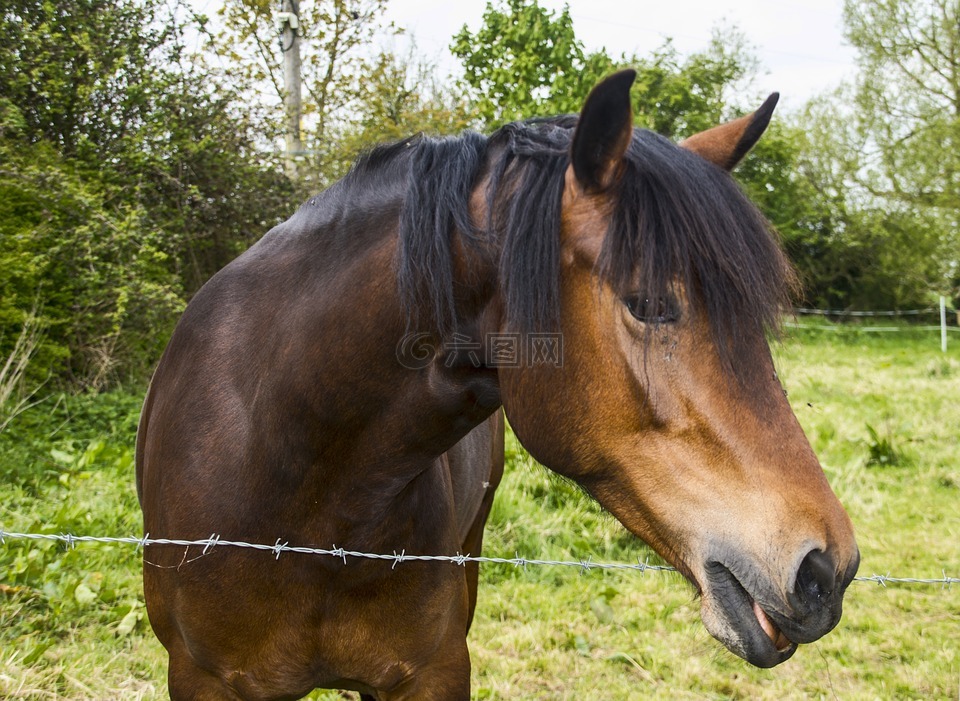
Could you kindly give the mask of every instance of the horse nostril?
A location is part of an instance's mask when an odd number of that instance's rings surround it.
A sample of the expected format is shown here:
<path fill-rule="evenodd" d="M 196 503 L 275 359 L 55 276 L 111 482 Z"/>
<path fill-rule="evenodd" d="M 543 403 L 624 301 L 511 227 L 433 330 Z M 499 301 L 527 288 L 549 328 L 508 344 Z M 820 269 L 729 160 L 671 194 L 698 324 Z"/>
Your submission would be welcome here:
<path fill-rule="evenodd" d="M 809 605 L 824 597 L 829 596 L 833 592 L 836 581 L 836 566 L 830 557 L 825 553 L 819 550 L 812 550 L 801 563 L 797 575 L 795 593 Z"/>

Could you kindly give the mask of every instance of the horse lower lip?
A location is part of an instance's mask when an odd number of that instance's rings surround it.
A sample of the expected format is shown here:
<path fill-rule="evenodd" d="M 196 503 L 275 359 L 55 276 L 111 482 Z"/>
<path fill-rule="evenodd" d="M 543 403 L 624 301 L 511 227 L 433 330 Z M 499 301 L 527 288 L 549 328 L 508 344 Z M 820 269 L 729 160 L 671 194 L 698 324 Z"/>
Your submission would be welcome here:
<path fill-rule="evenodd" d="M 770 619 L 755 600 L 753 603 L 753 611 L 761 627 L 773 643 L 778 652 L 783 652 L 790 648 L 792 644 Z"/>

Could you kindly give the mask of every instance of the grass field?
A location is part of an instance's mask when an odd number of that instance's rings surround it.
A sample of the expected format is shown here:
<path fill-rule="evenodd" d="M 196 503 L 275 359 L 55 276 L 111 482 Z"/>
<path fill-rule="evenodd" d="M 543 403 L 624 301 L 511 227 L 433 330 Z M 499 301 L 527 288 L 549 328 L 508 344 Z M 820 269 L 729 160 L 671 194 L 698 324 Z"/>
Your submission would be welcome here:
<path fill-rule="evenodd" d="M 475 699 L 806 699 L 960 699 L 960 587 L 852 583 L 846 598 L 844 618 L 836 630 L 774 670 L 757 670 L 723 650 L 703 629 L 691 588 L 677 574 L 483 566 L 479 610 L 470 638 Z M 833 486 L 853 518 L 863 558 L 859 574 L 922 577 L 960 576 L 960 336 L 944 355 L 934 334 L 921 332 L 874 335 L 851 330 L 836 334 L 794 329 L 775 351 L 781 379 Z M 144 617 L 137 551 L 129 546 L 82 545 L 68 552 L 58 544 L 9 540 L 0 546 L 0 699 L 165 699 L 165 658 Z M 12 531 L 139 536 L 139 516 L 134 489 L 132 448 L 141 391 L 89 397 L 54 397 L 17 418 L 0 437 L 0 528 Z M 536 466 L 510 437 L 507 472 L 488 529 L 485 554 L 581 560 L 632 562 L 654 556 L 575 488 Z M 335 692 L 314 692 L 312 699 L 339 699 Z"/>

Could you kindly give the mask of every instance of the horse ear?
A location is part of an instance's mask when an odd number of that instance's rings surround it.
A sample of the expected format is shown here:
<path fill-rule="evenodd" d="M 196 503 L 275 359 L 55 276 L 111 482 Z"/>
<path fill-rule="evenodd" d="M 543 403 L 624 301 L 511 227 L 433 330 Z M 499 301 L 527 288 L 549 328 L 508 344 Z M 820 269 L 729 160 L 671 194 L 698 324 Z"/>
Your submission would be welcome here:
<path fill-rule="evenodd" d="M 606 78 L 595 86 L 585 101 L 571 145 L 571 162 L 576 179 L 585 191 L 594 192 L 602 190 L 611 184 L 618 174 L 619 166 L 629 145 L 633 130 L 630 90 L 637 72 L 628 68 Z"/>
<path fill-rule="evenodd" d="M 731 171 L 757 142 L 767 127 L 779 98 L 779 93 L 772 93 L 756 111 L 743 117 L 696 134 L 682 141 L 679 145 L 697 154 L 725 170 Z"/>

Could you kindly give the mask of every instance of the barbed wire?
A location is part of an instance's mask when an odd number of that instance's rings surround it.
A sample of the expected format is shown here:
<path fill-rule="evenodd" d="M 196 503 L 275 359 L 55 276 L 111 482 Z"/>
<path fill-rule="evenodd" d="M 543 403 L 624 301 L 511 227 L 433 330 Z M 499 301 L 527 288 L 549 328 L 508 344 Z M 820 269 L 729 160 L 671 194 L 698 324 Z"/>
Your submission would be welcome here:
<path fill-rule="evenodd" d="M 203 548 L 200 557 L 207 555 L 215 548 L 222 546 L 244 548 L 273 553 L 277 560 L 284 552 L 332 557 L 342 560 L 345 565 L 349 558 L 393 561 L 392 569 L 403 562 L 445 562 L 464 567 L 468 563 L 500 564 L 523 568 L 530 566 L 548 566 L 577 568 L 584 572 L 592 570 L 626 570 L 644 573 L 648 571 L 661 572 L 676 572 L 676 567 L 652 564 L 638 559 L 637 563 L 594 562 L 589 558 L 578 560 L 553 560 L 522 557 L 518 555 L 512 558 L 463 555 L 421 555 L 407 554 L 405 550 L 390 554 L 361 552 L 333 546 L 329 549 L 291 545 L 278 539 L 273 545 L 223 539 L 217 534 L 212 534 L 209 538 L 196 540 L 152 538 L 147 534 L 142 537 L 80 536 L 67 533 L 45 534 L 11 532 L 0 529 L 0 544 L 5 544 L 7 539 L 36 540 L 61 542 L 71 549 L 80 543 L 117 544 L 135 545 L 138 549 L 159 545 Z M 880 585 L 899 584 L 941 585 L 945 588 L 960 583 L 960 578 L 948 576 L 944 570 L 941 578 L 896 577 L 888 575 L 857 576 L 854 581 L 876 583 Z"/>

